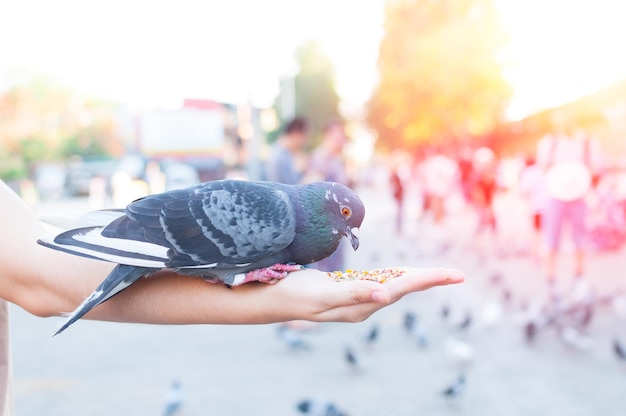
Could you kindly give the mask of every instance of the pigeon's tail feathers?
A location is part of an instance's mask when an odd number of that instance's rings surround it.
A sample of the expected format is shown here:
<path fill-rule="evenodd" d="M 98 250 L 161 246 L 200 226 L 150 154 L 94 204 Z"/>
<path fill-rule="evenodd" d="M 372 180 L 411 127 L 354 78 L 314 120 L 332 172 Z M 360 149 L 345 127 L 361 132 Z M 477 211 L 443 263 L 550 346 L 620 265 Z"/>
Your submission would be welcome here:
<path fill-rule="evenodd" d="M 68 320 L 58 329 L 54 335 L 58 335 L 96 306 L 106 301 L 129 286 L 143 276 L 151 272 L 151 269 L 134 267 L 125 265 L 118 265 L 113 270 L 91 295 L 73 312 L 67 315 Z"/>
<path fill-rule="evenodd" d="M 40 217 L 41 221 L 56 227 L 67 230 L 78 228 L 101 226 L 105 226 L 117 219 L 125 215 L 125 211 L 122 209 L 103 209 L 89 212 L 79 216 L 61 215 L 45 215 Z"/>
<path fill-rule="evenodd" d="M 138 267 L 155 268 L 167 268 L 168 256 L 168 248 L 157 244 L 130 239 L 106 237 L 102 235 L 103 227 L 97 226 L 70 230 L 53 237 L 43 237 L 38 240 L 39 244 L 58 250 L 85 257 Z"/>

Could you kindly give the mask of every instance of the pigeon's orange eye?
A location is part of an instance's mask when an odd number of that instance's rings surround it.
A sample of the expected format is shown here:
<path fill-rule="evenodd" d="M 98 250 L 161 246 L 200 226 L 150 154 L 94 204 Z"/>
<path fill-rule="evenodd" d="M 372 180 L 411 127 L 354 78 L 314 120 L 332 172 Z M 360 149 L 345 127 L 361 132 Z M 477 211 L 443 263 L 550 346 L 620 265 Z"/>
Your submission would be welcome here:
<path fill-rule="evenodd" d="M 352 213 L 350 208 L 346 206 L 342 206 L 341 209 L 341 214 L 346 218 L 350 218 L 350 217 Z"/>

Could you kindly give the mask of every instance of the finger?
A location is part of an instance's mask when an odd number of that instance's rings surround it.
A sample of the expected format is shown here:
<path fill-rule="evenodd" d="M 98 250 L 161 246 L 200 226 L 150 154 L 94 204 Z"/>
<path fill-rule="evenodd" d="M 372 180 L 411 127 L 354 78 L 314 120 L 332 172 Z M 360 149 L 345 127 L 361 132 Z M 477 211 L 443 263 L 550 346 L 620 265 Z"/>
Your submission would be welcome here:
<path fill-rule="evenodd" d="M 386 304 L 391 301 L 391 295 L 389 289 L 382 284 L 373 281 L 361 280 L 353 280 L 355 281 L 333 282 L 329 285 L 328 300 L 329 306 L 335 307 L 348 306 L 374 302 Z"/>
<path fill-rule="evenodd" d="M 408 293 L 413 292 L 426 290 L 438 286 L 461 283 L 465 280 L 465 276 L 461 270 L 444 268 L 427 268 L 423 269 L 413 268 L 398 268 L 406 273 L 397 278 L 389 280 L 385 285 L 389 288 L 392 298 L 396 300 Z"/>

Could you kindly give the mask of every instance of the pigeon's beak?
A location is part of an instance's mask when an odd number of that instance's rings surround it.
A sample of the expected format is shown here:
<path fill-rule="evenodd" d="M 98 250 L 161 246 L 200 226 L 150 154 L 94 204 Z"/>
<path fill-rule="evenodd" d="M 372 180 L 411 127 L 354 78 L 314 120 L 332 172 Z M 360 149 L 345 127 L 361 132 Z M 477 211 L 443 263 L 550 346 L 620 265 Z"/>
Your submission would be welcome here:
<path fill-rule="evenodd" d="M 346 235 L 347 237 L 350 241 L 352 246 L 355 251 L 358 249 L 359 245 L 359 228 L 355 227 L 349 229 Z"/>

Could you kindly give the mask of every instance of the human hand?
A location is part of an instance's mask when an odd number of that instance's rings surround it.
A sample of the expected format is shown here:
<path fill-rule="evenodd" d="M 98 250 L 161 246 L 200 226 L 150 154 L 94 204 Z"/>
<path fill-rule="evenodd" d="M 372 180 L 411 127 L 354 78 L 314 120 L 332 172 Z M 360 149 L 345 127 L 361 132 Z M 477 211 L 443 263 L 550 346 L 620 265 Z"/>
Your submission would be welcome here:
<path fill-rule="evenodd" d="M 326 273 L 313 269 L 306 269 L 296 272 L 292 272 L 289 276 L 268 289 L 274 291 L 277 304 L 296 319 L 324 322 L 328 321 L 339 322 L 358 322 L 366 319 L 380 309 L 397 301 L 409 293 L 426 290 L 434 287 L 460 283 L 464 282 L 464 274 L 460 271 L 455 269 L 435 268 L 427 268 L 423 269 L 406 267 L 398 269 L 404 272 L 401 276 L 388 280 L 384 283 L 366 280 L 357 280 L 337 282 L 328 277 Z"/>

